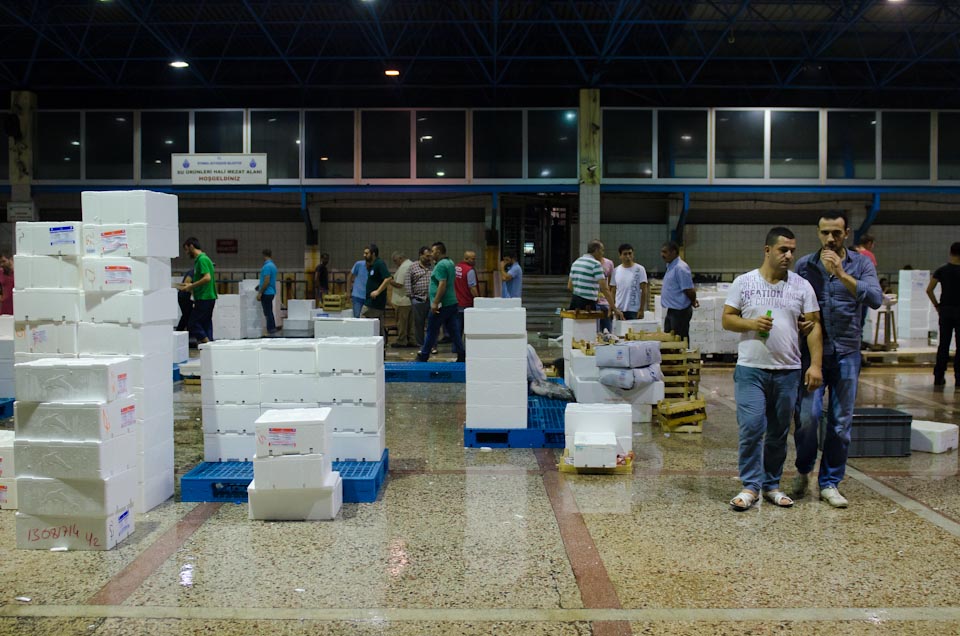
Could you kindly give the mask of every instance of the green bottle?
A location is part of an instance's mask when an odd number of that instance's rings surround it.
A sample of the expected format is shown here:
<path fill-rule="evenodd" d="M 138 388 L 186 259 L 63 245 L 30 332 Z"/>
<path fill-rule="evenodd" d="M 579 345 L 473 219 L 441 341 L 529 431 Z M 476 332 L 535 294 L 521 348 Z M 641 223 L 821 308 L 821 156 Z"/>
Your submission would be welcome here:
<path fill-rule="evenodd" d="M 763 339 L 764 339 L 768 338 L 770 334 L 769 331 L 758 331 L 758 335 Z M 772 316 L 772 310 L 767 310 L 766 315 L 766 317 L 771 318 Z"/>

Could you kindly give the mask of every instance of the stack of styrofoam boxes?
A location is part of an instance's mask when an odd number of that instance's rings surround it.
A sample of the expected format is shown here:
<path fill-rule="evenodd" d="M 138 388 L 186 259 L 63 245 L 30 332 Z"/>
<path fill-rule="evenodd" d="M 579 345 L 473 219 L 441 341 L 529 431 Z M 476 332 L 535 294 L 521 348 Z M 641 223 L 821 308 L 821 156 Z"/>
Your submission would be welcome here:
<path fill-rule="evenodd" d="M 379 335 L 379 320 L 366 318 L 318 317 L 313 319 L 314 338 L 321 338 L 333 336 L 352 337 L 373 337 Z"/>
<path fill-rule="evenodd" d="M 632 449 L 632 410 L 629 404 L 590 404 L 568 403 L 565 410 L 565 447 L 567 451 L 565 461 L 577 467 L 616 467 L 618 456 L 625 458 Z"/>
<path fill-rule="evenodd" d="M 256 448 L 254 424 L 261 414 L 260 341 L 233 341 L 221 340 L 200 345 L 201 355 L 201 380 L 202 426 L 204 437 L 204 461 L 249 461 L 253 458 Z"/>
<path fill-rule="evenodd" d="M 528 423 L 527 404 L 528 399 L 527 364 L 526 310 L 520 307 L 486 309 L 473 307 L 464 311 L 466 345 L 466 428 L 526 429 Z"/>
<path fill-rule="evenodd" d="M 574 349 L 572 345 L 574 340 L 581 341 L 595 342 L 597 337 L 597 321 L 566 318 L 562 318 L 562 347 L 564 362 L 564 381 L 567 386 L 572 386 L 574 374 L 574 368 L 582 369 L 582 373 L 587 374 L 583 377 L 596 378 L 596 365 L 592 358 L 585 361 L 586 356 L 580 349 Z"/>
<path fill-rule="evenodd" d="M 254 479 L 248 487 L 249 518 L 263 520 L 333 520 L 342 506 L 342 482 L 339 473 L 331 470 L 330 451 L 331 443 L 330 408 L 299 408 L 282 410 L 268 409 L 256 420 L 256 454 L 253 461 Z"/>
<path fill-rule="evenodd" d="M 0 316 L 0 397 L 13 398 L 14 394 L 15 334 L 15 328 L 14 317 L 10 315 Z"/>
<path fill-rule="evenodd" d="M 899 277 L 898 298 L 896 323 L 897 327 L 897 340 L 901 347 L 908 347 L 927 346 L 931 322 L 930 311 L 936 312 L 926 294 L 926 289 L 930 279 L 930 270 L 900 270 Z"/>
<path fill-rule="evenodd" d="M 15 432 L 7 430 L 0 430 L 0 509 L 17 509 L 17 492 L 15 474 L 14 447 Z"/>
<path fill-rule="evenodd" d="M 722 329 L 722 316 L 726 298 L 726 292 L 698 288 L 697 295 L 700 306 L 694 310 L 690 325 L 689 340 L 688 346 L 692 349 L 696 349 L 703 353 L 719 353 L 723 354 L 736 353 L 740 334 Z"/>
<path fill-rule="evenodd" d="M 232 294 L 220 294 L 217 298 L 212 320 L 214 338 L 218 340 L 237 340 L 248 337 L 244 326 L 251 323 L 244 321 L 242 309 L 242 295 Z M 255 336 L 249 337 L 260 337 L 261 333 L 258 327 Z"/>
<path fill-rule="evenodd" d="M 189 332 L 185 331 L 173 331 L 173 362 L 177 364 L 189 361 Z"/>
<path fill-rule="evenodd" d="M 482 297 L 478 297 L 474 299 L 474 307 L 478 309 L 499 309 L 518 308 L 522 307 L 521 298 L 506 298 L 498 297 L 494 298 Z"/>
<path fill-rule="evenodd" d="M 600 403 L 611 404 L 625 403 L 631 405 L 633 422 L 652 422 L 652 406 L 664 398 L 665 386 L 658 364 L 660 359 L 659 341 L 628 341 L 615 344 L 601 345 L 595 349 L 595 355 L 586 357 L 583 364 L 596 364 L 596 379 L 574 373 L 571 386 L 578 402 L 588 404 Z M 624 389 L 603 384 L 600 380 L 605 371 L 614 374 L 628 374 L 632 388 Z"/>
<path fill-rule="evenodd" d="M 174 351 L 172 330 L 177 314 L 177 291 L 171 287 L 171 259 L 180 254 L 177 196 L 147 191 L 82 192 L 83 241 L 85 254 L 82 261 L 84 307 L 77 333 L 79 355 L 84 357 L 122 355 L 130 358 L 130 386 L 137 400 L 138 416 L 136 424 L 138 464 L 136 511 L 145 512 L 170 498 L 174 491 L 173 385 L 172 370 Z"/>
<path fill-rule="evenodd" d="M 46 359 L 18 364 L 16 368 L 16 388 L 19 399 L 15 406 L 17 495 L 16 544 L 20 549 L 52 549 L 109 550 L 133 532 L 135 502 L 139 493 L 137 438 L 137 405 L 129 386 L 131 367 L 128 358 L 101 358 L 97 359 Z"/>
<path fill-rule="evenodd" d="M 284 323 L 284 329 L 294 331 L 306 331 L 312 328 L 311 322 L 314 316 L 315 301 L 311 300 L 293 299 L 287 300 L 287 316 Z"/>
<path fill-rule="evenodd" d="M 261 302 L 257 300 L 257 288 L 259 284 L 259 279 L 246 279 L 239 282 L 239 307 L 243 338 L 261 338 L 265 327 L 265 320 L 263 314 Z M 284 324 L 281 309 L 280 293 L 274 296 L 273 309 L 275 324 L 278 328 Z M 277 284 L 278 293 L 280 288 Z"/>
<path fill-rule="evenodd" d="M 626 320 L 618 320 L 614 322 L 614 335 L 622 338 L 627 336 L 629 332 L 640 332 L 645 331 L 650 332 L 654 332 L 658 330 L 660 326 L 648 311 L 644 319 Z"/>

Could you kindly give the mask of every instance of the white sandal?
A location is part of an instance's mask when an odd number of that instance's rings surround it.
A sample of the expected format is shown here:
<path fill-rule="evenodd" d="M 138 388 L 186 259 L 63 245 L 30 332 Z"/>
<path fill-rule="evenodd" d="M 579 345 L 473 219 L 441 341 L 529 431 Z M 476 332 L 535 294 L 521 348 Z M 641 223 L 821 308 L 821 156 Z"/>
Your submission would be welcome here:
<path fill-rule="evenodd" d="M 767 491 L 762 492 L 765 500 L 777 506 L 786 508 L 794 506 L 794 500 L 787 496 L 783 491 L 778 489 L 779 490 Z"/>
<path fill-rule="evenodd" d="M 758 499 L 758 495 L 757 494 L 747 490 L 743 490 L 729 502 L 731 508 L 735 511 L 741 512 L 749 510 Z M 735 503 L 739 500 L 742 504 Z"/>

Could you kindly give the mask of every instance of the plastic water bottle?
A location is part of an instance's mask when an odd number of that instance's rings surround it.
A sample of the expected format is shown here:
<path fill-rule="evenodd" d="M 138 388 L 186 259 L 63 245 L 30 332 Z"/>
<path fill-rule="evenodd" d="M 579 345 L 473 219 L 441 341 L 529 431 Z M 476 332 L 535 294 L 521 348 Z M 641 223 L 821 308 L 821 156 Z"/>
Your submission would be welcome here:
<path fill-rule="evenodd" d="M 768 338 L 770 334 L 769 331 L 758 331 L 758 336 L 759 334 L 760 338 L 764 339 Z M 772 310 L 767 310 L 766 315 L 766 317 L 771 318 L 772 316 Z"/>

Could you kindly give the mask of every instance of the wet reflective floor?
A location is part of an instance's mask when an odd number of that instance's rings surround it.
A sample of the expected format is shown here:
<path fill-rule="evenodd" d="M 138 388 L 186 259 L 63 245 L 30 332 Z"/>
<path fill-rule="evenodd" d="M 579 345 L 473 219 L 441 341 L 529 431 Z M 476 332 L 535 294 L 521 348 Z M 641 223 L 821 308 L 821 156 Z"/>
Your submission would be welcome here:
<path fill-rule="evenodd" d="M 666 434 L 649 424 L 635 425 L 636 470 L 631 477 L 558 474 L 556 450 L 485 450 L 463 448 L 464 386 L 453 384 L 387 384 L 387 436 L 392 468 L 382 496 L 372 504 L 346 504 L 335 522 L 249 522 L 245 505 L 180 503 L 176 498 L 137 518 L 135 534 L 113 551 L 56 553 L 14 550 L 14 513 L 0 512 L 0 633 L 5 634 L 532 634 L 959 634 L 960 628 L 960 494 L 957 453 L 852 460 L 842 488 L 852 507 L 837 511 L 809 496 L 790 510 L 763 504 L 744 514 L 730 512 L 727 502 L 738 490 L 732 367 L 704 369 L 701 389 L 709 403 L 704 434 Z M 871 367 L 862 373 L 858 405 L 896 408 L 926 420 L 960 423 L 960 393 L 933 390 L 930 368 Z M 176 390 L 176 468 L 182 475 L 202 459 L 199 387 L 185 386 Z M 794 475 L 792 450 L 785 471 L 785 482 Z"/>

